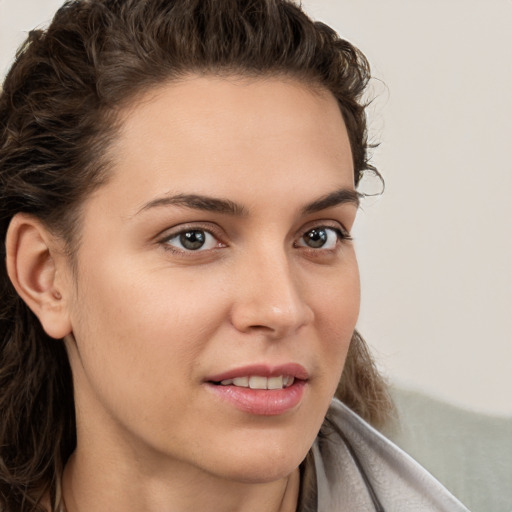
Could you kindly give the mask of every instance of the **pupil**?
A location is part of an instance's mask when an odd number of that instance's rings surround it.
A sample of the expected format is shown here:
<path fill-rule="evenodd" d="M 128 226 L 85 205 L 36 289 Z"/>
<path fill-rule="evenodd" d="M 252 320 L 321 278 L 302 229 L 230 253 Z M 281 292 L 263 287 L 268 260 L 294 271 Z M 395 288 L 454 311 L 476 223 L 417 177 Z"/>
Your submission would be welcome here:
<path fill-rule="evenodd" d="M 204 245 L 205 241 L 205 233 L 201 231 L 195 230 L 194 231 L 190 231 L 180 234 L 180 240 L 181 244 L 187 249 L 192 250 L 196 250 L 200 248 Z"/>
<path fill-rule="evenodd" d="M 306 242 L 310 247 L 317 248 L 322 247 L 327 241 L 328 236 L 325 229 L 314 229 L 310 231 L 305 235 Z"/>

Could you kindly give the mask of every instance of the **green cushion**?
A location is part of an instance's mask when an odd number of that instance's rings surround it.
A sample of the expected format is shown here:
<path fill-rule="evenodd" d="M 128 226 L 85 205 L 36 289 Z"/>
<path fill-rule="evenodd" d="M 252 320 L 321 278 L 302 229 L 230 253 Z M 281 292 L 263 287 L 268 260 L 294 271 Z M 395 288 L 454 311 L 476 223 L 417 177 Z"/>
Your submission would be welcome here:
<path fill-rule="evenodd" d="M 473 512 L 512 512 L 512 417 L 495 417 L 459 408 L 416 392 L 393 388 L 392 394 L 397 410 L 397 421 L 386 429 L 385 434 L 393 441 L 419 462 Z"/>

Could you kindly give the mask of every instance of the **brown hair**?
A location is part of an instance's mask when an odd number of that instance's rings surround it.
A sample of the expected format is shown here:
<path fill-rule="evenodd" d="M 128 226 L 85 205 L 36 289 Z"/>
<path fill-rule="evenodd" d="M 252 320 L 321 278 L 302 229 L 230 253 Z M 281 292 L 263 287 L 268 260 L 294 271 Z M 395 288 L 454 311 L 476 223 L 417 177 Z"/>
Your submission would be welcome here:
<path fill-rule="evenodd" d="M 329 90 L 336 97 L 348 131 L 352 150 L 356 185 L 365 171 L 377 172 L 368 162 L 367 128 L 362 95 L 370 78 L 369 66 L 362 53 L 324 24 L 311 21 L 292 0 L 78 0 L 66 2 L 56 15 L 47 31 L 31 31 L 5 80 L 0 101 L 0 251 L 5 260 L 5 237 L 10 220 L 18 212 L 31 213 L 66 241 L 71 255 L 79 241 L 80 205 L 88 193 L 108 179 L 108 163 L 103 156 L 116 132 L 117 112 L 135 96 L 153 86 L 193 73 L 222 73 L 255 76 L 272 74 L 285 75 Z M 37 319 L 13 289 L 4 266 L 0 266 L 0 510 L 8 512 L 42 511 L 41 496 L 49 496 L 54 511 L 60 503 L 60 475 L 76 441 L 72 378 L 64 346 L 46 335 Z M 355 332 L 337 396 L 373 424 L 383 423 L 389 404 L 386 388 L 360 336 Z"/>

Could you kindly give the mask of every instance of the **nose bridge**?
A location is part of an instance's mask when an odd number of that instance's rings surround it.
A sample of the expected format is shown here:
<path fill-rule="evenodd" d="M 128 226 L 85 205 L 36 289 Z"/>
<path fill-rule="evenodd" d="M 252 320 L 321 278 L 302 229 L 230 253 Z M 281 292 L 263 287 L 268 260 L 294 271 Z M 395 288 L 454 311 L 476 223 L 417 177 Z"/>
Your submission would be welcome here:
<path fill-rule="evenodd" d="M 276 337 L 280 337 L 292 333 L 312 320 L 312 312 L 305 299 L 304 292 L 300 287 L 299 276 L 294 271 L 292 262 L 284 247 L 275 247 L 251 253 L 249 262 L 244 265 L 245 277 L 239 280 L 239 287 L 233 318 L 233 322 L 240 331 L 263 331 Z"/>

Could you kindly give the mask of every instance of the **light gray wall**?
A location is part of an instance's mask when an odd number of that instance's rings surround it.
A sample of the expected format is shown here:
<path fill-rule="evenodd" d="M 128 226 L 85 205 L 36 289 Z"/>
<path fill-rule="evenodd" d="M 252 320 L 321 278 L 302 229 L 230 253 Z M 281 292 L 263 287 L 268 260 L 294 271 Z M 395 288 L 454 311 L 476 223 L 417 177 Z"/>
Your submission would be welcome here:
<path fill-rule="evenodd" d="M 4 76 L 17 48 L 25 38 L 28 32 L 38 26 L 46 24 L 51 18 L 56 9 L 63 4 L 63 0 L 0 0 L 0 76 Z"/>
<path fill-rule="evenodd" d="M 512 0 L 304 0 L 305 8 L 316 17 L 327 21 L 368 55 L 377 78 L 373 86 L 378 97 L 371 109 L 372 134 L 381 144 L 373 160 L 385 177 L 387 190 L 382 197 L 365 200 L 355 232 L 362 274 L 363 303 L 359 327 L 376 352 L 381 367 L 395 383 L 423 391 L 473 409 L 493 413 L 512 414 L 512 231 L 511 227 L 512 164 L 509 156 L 512 134 Z M 25 32 L 48 19 L 61 0 L 0 0 L 0 73 L 4 73 L 17 45 Z"/>
<path fill-rule="evenodd" d="M 379 355 L 380 362 L 394 381 L 475 409 L 495 413 L 512 414 L 512 237 L 512 161 L 509 154 L 512 143 L 512 2 L 508 0 L 306 0 L 305 4 L 315 16 L 331 22 L 337 30 L 367 53 L 376 74 L 387 86 L 375 83 L 380 96 L 372 113 L 374 136 L 383 143 L 374 157 L 387 182 L 383 197 L 367 201 L 357 232 L 363 287 L 363 301 L 359 327 Z"/>

